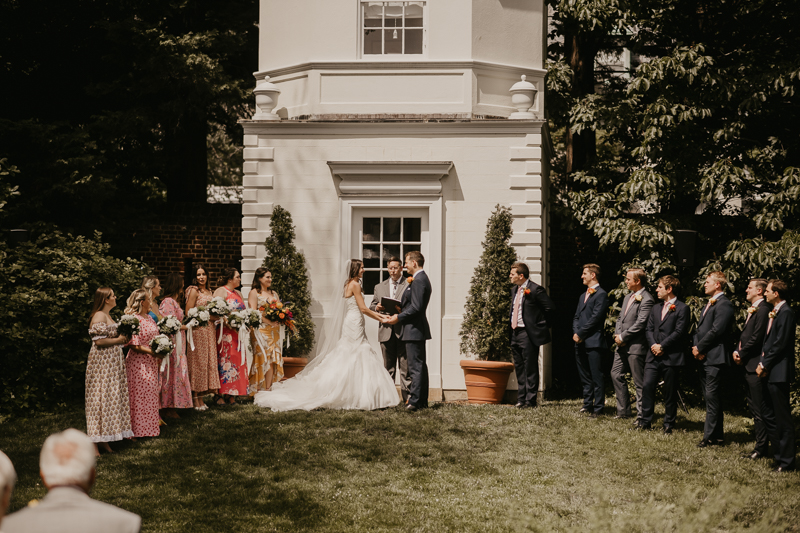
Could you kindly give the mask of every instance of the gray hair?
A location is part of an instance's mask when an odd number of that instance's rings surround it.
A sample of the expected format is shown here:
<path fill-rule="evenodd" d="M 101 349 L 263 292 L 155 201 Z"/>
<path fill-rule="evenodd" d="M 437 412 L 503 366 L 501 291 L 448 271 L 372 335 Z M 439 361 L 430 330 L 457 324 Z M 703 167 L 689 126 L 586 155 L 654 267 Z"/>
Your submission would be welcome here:
<path fill-rule="evenodd" d="M 7 490 L 13 490 L 14 487 L 17 480 L 17 476 L 12 463 L 8 457 L 0 450 L 0 496 Z"/>
<path fill-rule="evenodd" d="M 88 436 L 79 430 L 70 428 L 62 432 L 50 435 L 45 441 L 40 454 L 40 468 L 43 479 L 50 486 L 67 485 L 72 484 L 87 485 L 90 481 L 96 462 L 94 445 Z"/>

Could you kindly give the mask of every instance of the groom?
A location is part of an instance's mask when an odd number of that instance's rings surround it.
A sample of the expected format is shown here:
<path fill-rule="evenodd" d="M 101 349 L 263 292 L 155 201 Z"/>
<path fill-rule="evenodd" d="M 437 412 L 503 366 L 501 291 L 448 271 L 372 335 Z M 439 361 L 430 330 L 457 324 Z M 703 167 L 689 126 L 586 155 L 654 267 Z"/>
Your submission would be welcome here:
<path fill-rule="evenodd" d="M 431 295 L 432 290 L 428 277 L 423 270 L 424 258 L 419 251 L 410 251 L 405 256 L 405 269 L 412 276 L 407 280 L 409 285 L 403 293 L 401 300 L 402 312 L 398 315 L 394 315 L 385 323 L 402 325 L 400 339 L 405 345 L 408 362 L 408 372 L 411 382 L 406 410 L 410 412 L 427 407 L 429 386 L 426 358 L 426 340 L 431 339 L 430 329 L 426 316 L 426 311 Z"/>

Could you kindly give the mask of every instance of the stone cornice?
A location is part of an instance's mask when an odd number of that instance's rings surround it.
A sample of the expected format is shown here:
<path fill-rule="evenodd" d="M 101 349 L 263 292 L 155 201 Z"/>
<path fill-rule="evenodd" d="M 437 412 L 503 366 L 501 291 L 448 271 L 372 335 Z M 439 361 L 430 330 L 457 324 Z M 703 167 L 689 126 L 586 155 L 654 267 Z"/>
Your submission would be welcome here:
<path fill-rule="evenodd" d="M 385 196 L 397 195 L 410 196 L 436 196 L 441 195 L 442 187 L 440 180 L 448 174 L 453 165 L 452 161 L 330 161 L 326 162 L 334 175 L 342 179 L 338 188 L 342 196 L 376 195 Z"/>
<path fill-rule="evenodd" d="M 503 71 L 510 71 L 544 77 L 547 70 L 519 66 L 470 60 L 460 61 L 422 61 L 418 60 L 406 61 L 338 61 L 326 62 L 320 61 L 303 63 L 271 70 L 254 72 L 254 77 L 259 80 L 267 76 L 274 78 L 314 70 L 367 70 L 371 71 L 384 70 L 460 70 L 479 69 Z"/>
<path fill-rule="evenodd" d="M 545 126 L 545 120 L 465 120 L 441 122 L 409 121 L 381 121 L 373 119 L 338 121 L 311 121 L 283 120 L 279 122 L 259 121 L 242 119 L 238 122 L 242 125 L 246 134 L 279 135 L 350 135 L 357 134 L 380 135 L 453 135 L 457 134 L 478 135 L 495 134 L 504 135 L 540 133 Z"/>

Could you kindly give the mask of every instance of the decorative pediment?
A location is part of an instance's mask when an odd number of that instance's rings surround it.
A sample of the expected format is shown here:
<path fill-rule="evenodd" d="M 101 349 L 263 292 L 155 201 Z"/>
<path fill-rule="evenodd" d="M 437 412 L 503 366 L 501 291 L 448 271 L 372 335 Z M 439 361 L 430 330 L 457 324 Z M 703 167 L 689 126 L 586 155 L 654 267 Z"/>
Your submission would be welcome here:
<path fill-rule="evenodd" d="M 390 196 L 421 196 L 441 195 L 442 189 L 441 179 L 447 175 L 454 164 L 450 161 L 407 162 L 403 161 L 327 161 L 333 173 L 342 180 L 339 186 L 340 195 L 345 196 L 369 195 Z"/>

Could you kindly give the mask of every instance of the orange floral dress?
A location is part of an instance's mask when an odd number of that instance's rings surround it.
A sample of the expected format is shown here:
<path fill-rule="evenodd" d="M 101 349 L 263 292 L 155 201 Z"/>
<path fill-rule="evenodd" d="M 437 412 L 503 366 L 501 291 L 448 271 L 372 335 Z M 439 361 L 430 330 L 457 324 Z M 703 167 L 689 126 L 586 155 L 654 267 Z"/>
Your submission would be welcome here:
<path fill-rule="evenodd" d="M 250 331 L 251 343 L 253 350 L 253 362 L 250 370 L 248 392 L 250 396 L 260 391 L 269 390 L 265 378 L 271 367 L 273 372 L 273 383 L 280 381 L 284 375 L 282 353 L 282 344 L 280 340 L 280 325 L 264 319 L 263 325 L 256 333 L 254 329 Z M 270 305 L 270 300 L 258 295 L 258 307 Z M 262 342 L 258 342 L 257 334 Z"/>
<path fill-rule="evenodd" d="M 189 379 L 191 386 L 191 390 L 199 393 L 214 392 L 218 391 L 220 387 L 220 382 L 217 364 L 217 356 L 215 332 L 213 324 L 193 329 L 194 350 L 189 346 L 187 336 L 187 356 Z M 196 307 L 205 306 L 211 301 L 213 295 L 200 292 L 196 286 L 190 286 L 186 291 L 187 300 L 191 290 L 197 291 Z"/>
<path fill-rule="evenodd" d="M 132 437 L 128 388 L 124 357 L 121 345 L 100 348 L 94 342 L 103 338 L 113 338 L 117 336 L 116 325 L 99 322 L 90 327 L 89 332 L 93 342 L 87 361 L 85 395 L 87 434 L 93 442 L 110 442 Z"/>

